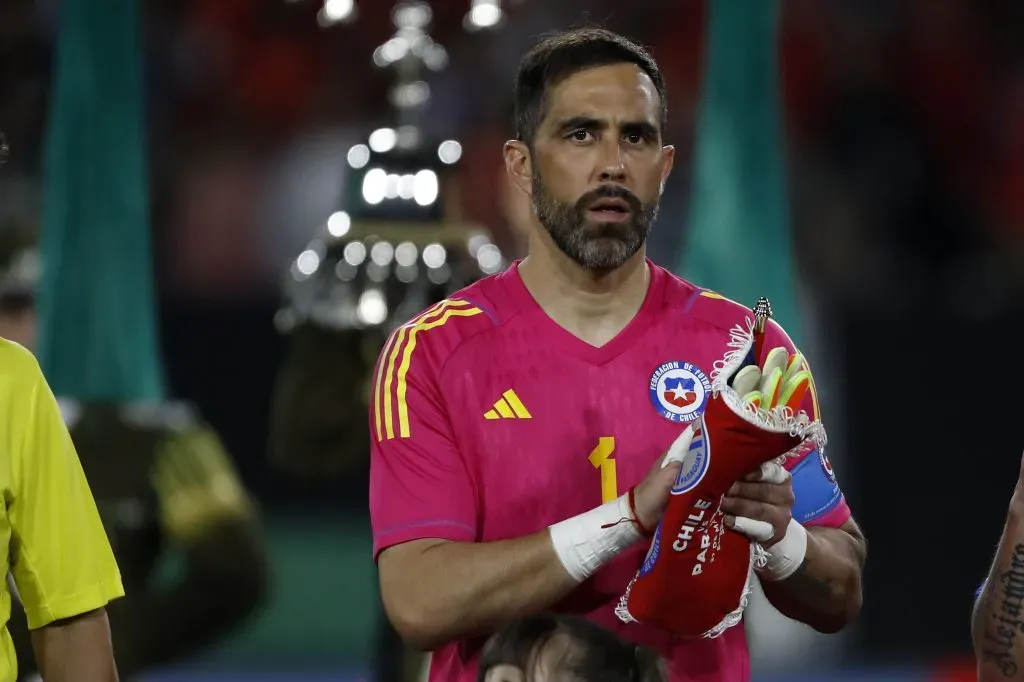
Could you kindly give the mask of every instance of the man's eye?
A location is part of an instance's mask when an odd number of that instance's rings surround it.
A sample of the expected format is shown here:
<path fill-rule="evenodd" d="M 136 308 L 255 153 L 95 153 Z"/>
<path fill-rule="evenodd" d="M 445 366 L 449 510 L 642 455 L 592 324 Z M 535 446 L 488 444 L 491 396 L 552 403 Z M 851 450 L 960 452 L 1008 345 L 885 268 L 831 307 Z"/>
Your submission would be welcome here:
<path fill-rule="evenodd" d="M 591 135 L 589 131 L 581 129 L 572 132 L 570 136 L 573 140 L 582 142 L 589 140 Z"/>
<path fill-rule="evenodd" d="M 631 144 L 640 144 L 645 141 L 645 135 L 638 133 L 631 133 L 626 136 L 627 141 Z"/>

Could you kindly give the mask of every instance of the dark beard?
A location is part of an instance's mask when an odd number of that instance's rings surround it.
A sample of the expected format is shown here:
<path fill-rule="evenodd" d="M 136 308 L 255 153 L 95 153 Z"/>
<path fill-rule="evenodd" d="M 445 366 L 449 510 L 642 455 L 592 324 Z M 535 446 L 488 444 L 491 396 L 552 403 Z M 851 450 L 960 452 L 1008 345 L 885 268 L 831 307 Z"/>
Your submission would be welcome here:
<path fill-rule="evenodd" d="M 539 174 L 535 173 L 532 180 L 533 202 L 538 218 L 558 248 L 569 258 L 587 270 L 610 271 L 623 266 L 645 243 L 658 210 L 658 201 L 645 205 L 633 194 L 621 187 L 603 186 L 582 196 L 573 204 L 566 203 L 552 196 L 546 189 Z M 617 198 L 627 202 L 632 211 L 629 222 L 587 225 L 587 209 L 599 198 Z"/>

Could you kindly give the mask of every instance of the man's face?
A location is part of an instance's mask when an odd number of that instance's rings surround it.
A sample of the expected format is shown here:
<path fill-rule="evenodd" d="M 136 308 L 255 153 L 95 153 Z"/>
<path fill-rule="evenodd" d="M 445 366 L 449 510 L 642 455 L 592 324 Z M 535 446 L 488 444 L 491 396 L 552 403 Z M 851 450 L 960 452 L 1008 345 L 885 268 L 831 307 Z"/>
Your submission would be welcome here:
<path fill-rule="evenodd" d="M 675 149 L 662 146 L 660 99 L 652 81 L 640 68 L 629 63 L 590 68 L 572 75 L 547 91 L 547 110 L 532 144 L 532 200 L 539 220 L 561 252 L 586 269 L 609 271 L 621 266 L 642 248 L 657 212 L 662 185 L 671 168 Z"/>

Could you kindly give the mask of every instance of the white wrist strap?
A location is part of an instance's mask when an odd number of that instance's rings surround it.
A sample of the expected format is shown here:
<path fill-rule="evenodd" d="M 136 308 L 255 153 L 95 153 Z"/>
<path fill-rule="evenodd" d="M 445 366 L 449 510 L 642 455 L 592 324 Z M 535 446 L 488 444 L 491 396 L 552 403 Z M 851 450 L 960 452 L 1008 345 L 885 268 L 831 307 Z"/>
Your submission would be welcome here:
<path fill-rule="evenodd" d="M 641 535 L 630 511 L 627 496 L 623 495 L 617 499 L 576 516 L 550 526 L 549 530 L 554 549 L 567 573 L 578 582 L 584 581 L 608 561 L 640 539 Z"/>
<path fill-rule="evenodd" d="M 802 564 L 805 558 L 807 549 L 807 533 L 804 527 L 795 520 L 791 519 L 784 536 L 781 540 L 769 548 L 765 549 L 767 560 L 764 566 L 756 569 L 761 579 L 769 581 L 781 581 L 791 576 Z"/>

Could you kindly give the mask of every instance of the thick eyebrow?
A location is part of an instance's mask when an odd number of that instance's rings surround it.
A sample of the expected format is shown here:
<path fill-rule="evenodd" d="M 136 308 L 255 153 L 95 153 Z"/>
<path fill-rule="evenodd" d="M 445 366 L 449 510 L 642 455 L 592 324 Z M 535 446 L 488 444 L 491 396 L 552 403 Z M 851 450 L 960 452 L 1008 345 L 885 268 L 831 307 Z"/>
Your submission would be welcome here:
<path fill-rule="evenodd" d="M 557 125 L 556 130 L 559 135 L 566 134 L 576 130 L 602 130 L 608 127 L 607 121 L 587 116 L 576 116 L 562 121 Z"/>
<path fill-rule="evenodd" d="M 659 129 L 648 121 L 631 121 L 625 123 L 621 126 L 622 132 L 626 135 L 631 135 L 636 134 L 648 140 L 655 141 L 660 138 Z"/>
<path fill-rule="evenodd" d="M 562 121 L 556 126 L 557 135 L 565 135 L 577 130 L 583 130 L 594 131 L 607 129 L 609 126 L 606 120 L 585 116 L 577 116 Z M 622 133 L 628 135 L 637 134 L 649 140 L 659 140 L 659 132 L 657 127 L 645 120 L 625 121 L 621 126 Z"/>

